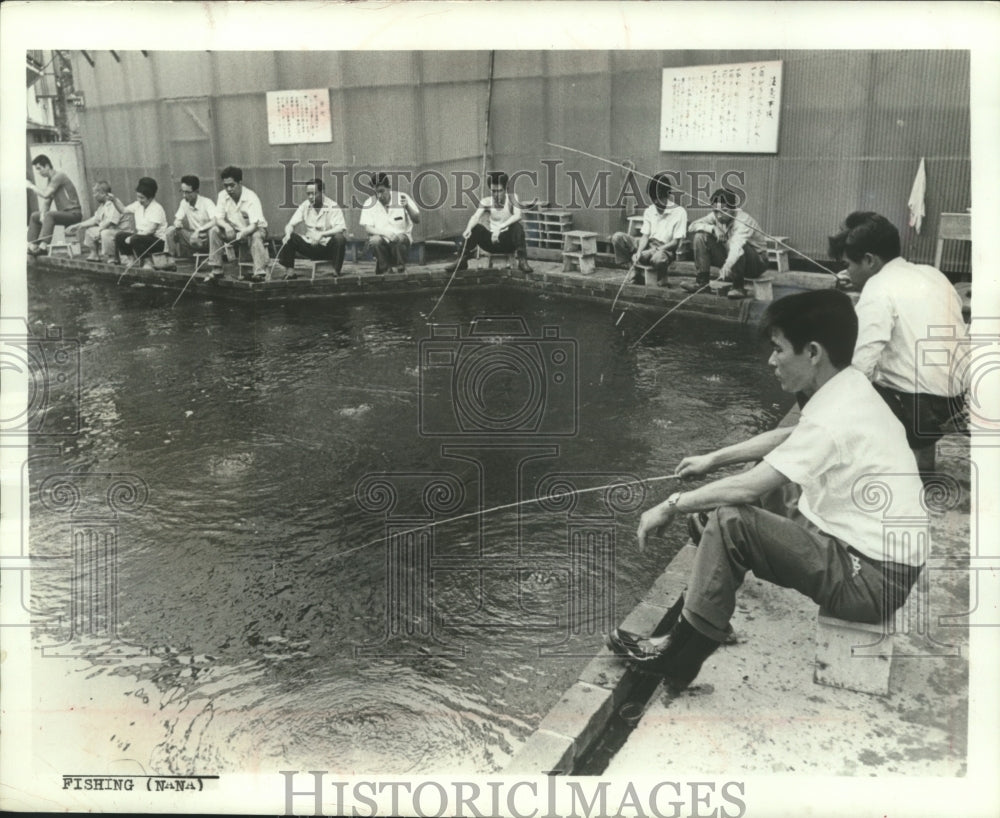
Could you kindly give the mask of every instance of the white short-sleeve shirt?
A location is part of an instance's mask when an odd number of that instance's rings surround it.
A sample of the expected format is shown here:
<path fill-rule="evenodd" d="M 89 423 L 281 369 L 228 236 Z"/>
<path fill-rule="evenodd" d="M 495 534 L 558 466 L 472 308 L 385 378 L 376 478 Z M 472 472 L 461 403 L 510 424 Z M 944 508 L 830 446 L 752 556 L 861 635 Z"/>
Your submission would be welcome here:
<path fill-rule="evenodd" d="M 664 244 L 669 244 L 674 241 L 679 241 L 685 238 L 687 230 L 687 214 L 685 209 L 678 205 L 668 205 L 661 215 L 654 205 L 649 205 L 644 212 L 641 230 L 641 234 Z"/>
<path fill-rule="evenodd" d="M 389 206 L 383 206 L 376 196 L 372 196 L 364 203 L 359 224 L 366 229 L 370 227 L 380 234 L 387 234 L 391 236 L 404 235 L 412 239 L 413 223 L 406 206 L 402 204 L 404 194 L 391 190 Z M 406 201 L 413 202 L 412 197 L 406 197 Z"/>
<path fill-rule="evenodd" d="M 819 528 L 872 559 L 920 565 L 927 554 L 915 545 L 929 536 L 927 513 L 921 503 L 923 488 L 914 457 L 907 444 L 904 428 L 863 374 L 849 365 L 826 382 L 803 407 L 798 424 L 787 439 L 764 457 L 764 461 L 802 488 L 798 510 Z M 907 532 L 913 548 L 886 551 L 887 544 L 900 542 L 901 533 Z M 884 491 L 889 493 L 888 503 L 882 506 L 878 501 Z"/>
<path fill-rule="evenodd" d="M 226 190 L 222 190 L 219 194 L 216 207 L 217 217 L 229 222 L 235 229 L 244 229 L 252 225 L 256 225 L 263 228 L 267 228 L 267 223 L 264 217 L 261 203 L 257 195 L 245 185 L 242 189 L 239 202 L 235 202 Z"/>

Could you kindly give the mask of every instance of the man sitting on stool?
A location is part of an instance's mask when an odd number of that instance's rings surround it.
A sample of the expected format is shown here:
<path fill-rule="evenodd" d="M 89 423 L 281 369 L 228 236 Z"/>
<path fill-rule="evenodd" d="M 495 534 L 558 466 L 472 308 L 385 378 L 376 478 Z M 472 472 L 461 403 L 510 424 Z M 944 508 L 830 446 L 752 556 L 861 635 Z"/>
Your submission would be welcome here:
<path fill-rule="evenodd" d="M 375 274 L 384 274 L 387 270 L 404 274 L 412 238 L 413 225 L 420 222 L 420 212 L 413 200 L 405 194 L 392 191 L 388 175 L 384 173 L 372 173 L 371 180 L 376 194 L 367 199 L 363 206 L 360 224 L 368 233 L 367 247 L 373 251 L 376 263 Z"/>
<path fill-rule="evenodd" d="M 277 263 L 286 269 L 285 278 L 295 278 L 294 266 L 296 253 L 314 261 L 329 261 L 333 266 L 335 275 L 340 275 L 345 255 L 346 243 L 346 223 L 339 205 L 324 194 L 323 180 L 316 178 L 306 188 L 307 198 L 301 204 L 286 225 L 284 242 L 278 254 Z M 301 224 L 305 226 L 305 236 L 295 232 L 295 227 Z"/>
<path fill-rule="evenodd" d="M 753 468 L 671 496 L 642 515 L 638 529 L 639 548 L 683 513 L 710 511 L 683 597 L 672 608 L 665 639 L 644 638 L 617 628 L 608 637 L 609 648 L 643 668 L 664 677 L 669 691 L 679 692 L 696 677 L 704 660 L 726 639 L 738 592 L 747 571 L 768 582 L 799 591 L 819 604 L 825 613 L 850 621 L 882 624 L 903 604 L 919 574 L 929 548 L 917 547 L 929 522 L 921 501 L 922 487 L 904 430 L 863 374 L 850 365 L 859 326 L 850 298 L 838 290 L 815 290 L 773 301 L 761 322 L 773 348 L 769 361 L 784 391 L 802 396 L 805 402 L 796 426 L 772 430 L 708 454 L 683 458 L 675 473 L 681 477 L 700 476 L 724 466 L 761 460 Z M 886 537 L 882 505 L 850 501 L 864 496 L 865 486 L 891 484 L 893 518 L 910 520 L 906 528 Z M 757 504 L 797 485 L 802 490 L 796 506 L 786 502 L 777 514 Z"/>
<path fill-rule="evenodd" d="M 950 420 L 963 409 L 965 385 L 950 366 L 924 365 L 920 349 L 932 349 L 938 360 L 953 361 L 959 359 L 959 350 L 966 340 L 967 331 L 962 312 L 961 298 L 949 280 L 932 266 L 912 264 L 900 257 L 900 238 L 897 228 L 883 216 L 872 212 L 854 212 L 847 217 L 841 231 L 829 239 L 830 258 L 847 261 L 847 272 L 854 287 L 862 292 L 855 306 L 860 327 L 852 364 L 866 375 L 903 425 L 924 481 L 928 480 L 935 471 L 935 448 Z"/>
<path fill-rule="evenodd" d="M 510 178 L 504 172 L 493 172 L 488 175 L 490 195 L 483 198 L 471 217 L 463 234 L 465 240 L 464 251 L 451 272 L 467 269 L 469 258 L 478 247 L 492 254 L 515 254 L 520 272 L 526 273 L 533 272 L 527 261 L 525 234 L 522 223 L 522 211 L 508 194 L 507 187 Z"/>
<path fill-rule="evenodd" d="M 65 228 L 66 237 L 70 237 L 79 233 L 78 237 L 81 253 L 89 251 L 84 261 L 102 261 L 101 250 L 103 249 L 105 259 L 113 259 L 115 253 L 113 242 L 121 216 L 120 212 L 112 200 L 111 187 L 107 181 L 97 181 L 93 188 L 93 193 L 97 206 L 92 217 Z"/>
<path fill-rule="evenodd" d="M 197 252 L 203 252 L 208 246 L 209 241 L 208 234 L 215 222 L 215 205 L 210 199 L 199 194 L 200 180 L 197 175 L 183 175 L 180 182 L 181 201 L 175 215 L 173 224 L 167 228 L 165 245 L 169 254 L 176 258 L 182 254 L 191 255 Z"/>
<path fill-rule="evenodd" d="M 123 213 L 131 213 L 134 219 L 134 233 L 123 229 L 115 235 L 114 244 L 118 257 L 132 255 L 134 259 L 130 265 L 142 258 L 142 269 L 154 269 L 150 253 L 163 252 L 165 248 L 164 241 L 167 224 L 165 209 L 155 199 L 158 189 L 157 181 L 149 177 L 141 177 L 136 185 L 136 201 L 124 208 Z M 111 200 L 118 208 L 120 200 L 113 196 Z"/>
<path fill-rule="evenodd" d="M 268 278 L 268 254 L 264 244 L 267 232 L 267 224 L 258 195 L 242 185 L 243 174 L 241 168 L 229 166 L 220 173 L 223 189 L 219 194 L 216 206 L 215 225 L 209 232 L 210 245 L 209 264 L 212 272 L 205 276 L 205 281 L 222 278 L 222 249 L 226 243 L 249 246 L 253 264 L 253 274 L 241 274 L 242 278 L 263 281 Z"/>
<path fill-rule="evenodd" d="M 687 228 L 687 214 L 685 209 L 675 203 L 672 187 L 667 174 L 659 173 L 650 179 L 647 190 L 652 203 L 644 211 L 640 237 L 636 239 L 625 232 L 616 232 L 611 238 L 617 263 L 625 268 L 637 263 L 651 266 L 651 272 L 659 286 L 667 286 L 667 274 L 671 263 L 675 260 L 678 247 L 685 237 Z M 637 270 L 631 283 L 646 284 L 642 274 Z"/>
<path fill-rule="evenodd" d="M 690 225 L 696 270 L 696 282 L 681 285 L 686 292 L 695 292 L 709 283 L 711 266 L 719 266 L 719 280 L 733 282 L 727 297 L 734 299 L 744 298 L 747 294 L 744 288 L 744 279 L 755 279 L 763 273 L 766 267 L 766 244 L 759 224 L 738 206 L 738 198 L 735 192 L 726 188 L 721 188 L 712 193 L 710 200 L 713 212 Z"/>

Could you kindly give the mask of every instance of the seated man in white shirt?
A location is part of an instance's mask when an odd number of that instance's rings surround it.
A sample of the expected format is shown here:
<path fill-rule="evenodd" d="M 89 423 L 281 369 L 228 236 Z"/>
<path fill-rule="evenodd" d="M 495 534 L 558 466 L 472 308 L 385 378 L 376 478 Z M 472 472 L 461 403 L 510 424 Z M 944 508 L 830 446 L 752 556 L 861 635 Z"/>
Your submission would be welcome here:
<path fill-rule="evenodd" d="M 469 259 L 478 247 L 490 253 L 505 254 L 513 253 L 518 261 L 518 270 L 525 273 L 533 272 L 527 261 L 526 240 L 522 222 L 522 210 L 514 202 L 507 190 L 509 176 L 502 172 L 494 172 L 488 175 L 490 195 L 483 198 L 470 218 L 463 235 L 465 240 L 463 253 L 452 272 L 467 269 Z"/>
<path fill-rule="evenodd" d="M 912 264 L 900 257 L 900 240 L 897 228 L 883 216 L 870 212 L 854 212 L 848 216 L 841 231 L 828 239 L 831 258 L 845 260 L 852 285 L 862 292 L 855 307 L 859 322 L 859 333 L 852 364 L 867 376 L 902 423 L 925 481 L 935 470 L 935 443 L 942 437 L 950 420 L 962 411 L 965 387 L 961 373 L 952 367 L 967 336 L 960 296 L 947 278 L 932 266 Z M 934 351 L 933 366 L 922 361 L 921 348 Z"/>
<path fill-rule="evenodd" d="M 625 232 L 617 232 L 610 237 L 618 264 L 626 268 L 636 263 L 652 266 L 650 272 L 659 286 L 667 286 L 667 274 L 672 263 L 676 258 L 677 250 L 687 231 L 687 214 L 684 208 L 676 204 L 671 183 L 667 174 L 659 173 L 650 179 L 647 190 L 652 203 L 644 210 L 640 236 L 636 239 Z M 632 283 L 646 283 L 642 274 L 636 271 Z"/>
<path fill-rule="evenodd" d="M 404 273 L 412 240 L 413 225 L 420 222 L 420 212 L 413 200 L 404 193 L 392 191 L 388 174 L 376 172 L 371 179 L 376 194 L 368 198 L 363 206 L 360 224 L 368 233 L 367 247 L 372 250 L 376 261 L 376 274 L 382 274 L 388 271 Z"/>
<path fill-rule="evenodd" d="M 223 189 L 219 194 L 215 211 L 215 224 L 209 231 L 210 252 L 209 257 L 210 272 L 204 277 L 206 281 L 222 278 L 223 250 L 226 245 L 239 247 L 248 245 L 252 260 L 252 273 L 243 273 L 240 277 L 256 281 L 268 280 L 269 274 L 269 258 L 264 243 L 267 233 L 267 224 L 259 198 L 254 192 L 242 184 L 243 172 L 239 167 L 227 166 L 220 174 Z"/>
<path fill-rule="evenodd" d="M 153 269 L 152 253 L 163 252 L 165 248 L 164 241 L 167 224 L 167 216 L 161 204 L 155 200 L 158 189 L 156 181 L 149 177 L 141 177 L 136 186 L 136 201 L 123 210 L 133 215 L 135 227 L 134 232 L 122 230 L 115 235 L 114 243 L 118 256 L 132 256 L 131 265 L 141 259 L 143 269 Z M 115 197 L 112 201 L 118 204 L 119 200 Z"/>
<path fill-rule="evenodd" d="M 859 326 L 849 296 L 836 290 L 815 290 L 773 301 L 761 323 L 772 342 L 770 361 L 783 390 L 806 398 L 796 426 L 776 429 L 708 454 L 683 458 L 675 473 L 681 477 L 702 476 L 720 467 L 761 460 L 751 469 L 675 494 L 643 514 L 638 529 L 639 548 L 684 512 L 710 511 L 684 594 L 671 611 L 665 637 L 646 639 L 617 628 L 608 637 L 609 647 L 641 668 L 663 676 L 670 691 L 680 692 L 697 676 L 703 662 L 727 636 L 739 589 L 748 570 L 765 581 L 796 590 L 816 601 L 825 613 L 850 621 L 882 624 L 904 603 L 926 559 L 927 514 L 921 503 L 922 485 L 902 427 L 863 374 L 850 365 Z M 886 532 L 881 505 L 850 501 L 872 483 L 891 486 L 894 519 L 907 519 L 912 530 Z M 778 514 L 756 505 L 795 485 L 801 490 L 796 508 L 786 504 Z"/>
<path fill-rule="evenodd" d="M 204 252 L 209 243 L 208 232 L 215 224 L 215 205 L 210 199 L 200 194 L 200 178 L 195 175 L 183 175 L 180 182 L 181 201 L 175 214 L 173 224 L 168 227 L 166 237 L 167 250 L 173 257 L 190 256 L 197 252 Z"/>
<path fill-rule="evenodd" d="M 336 277 L 340 275 L 344 260 L 346 245 L 346 223 L 340 207 L 334 200 L 324 195 L 324 185 L 322 179 L 316 178 L 306 186 L 306 197 L 286 225 L 283 244 L 278 254 L 277 263 L 285 269 L 285 278 L 295 278 L 294 265 L 297 254 L 311 260 L 331 261 Z M 304 235 L 294 231 L 300 224 L 304 229 Z"/>
<path fill-rule="evenodd" d="M 117 230 L 121 214 L 111 199 L 111 185 L 103 180 L 94 184 L 93 193 L 97 205 L 92 217 L 65 228 L 65 234 L 69 237 L 78 234 L 81 253 L 89 251 L 84 260 L 89 261 L 100 261 L 113 258 L 114 253 L 113 242 L 113 235 Z M 111 244 L 107 244 L 107 238 L 102 239 L 102 234 L 111 233 Z M 104 251 L 103 258 L 101 252 L 102 247 Z"/>
<path fill-rule="evenodd" d="M 747 213 L 739 207 L 739 198 L 733 189 L 721 188 L 712 193 L 710 200 L 713 212 L 689 225 L 696 270 L 696 282 L 681 285 L 685 291 L 694 292 L 709 284 L 712 265 L 719 268 L 719 280 L 732 282 L 728 297 L 732 299 L 741 299 L 747 296 L 743 280 L 758 278 L 766 269 L 766 244 L 764 235 L 758 223 Z"/>

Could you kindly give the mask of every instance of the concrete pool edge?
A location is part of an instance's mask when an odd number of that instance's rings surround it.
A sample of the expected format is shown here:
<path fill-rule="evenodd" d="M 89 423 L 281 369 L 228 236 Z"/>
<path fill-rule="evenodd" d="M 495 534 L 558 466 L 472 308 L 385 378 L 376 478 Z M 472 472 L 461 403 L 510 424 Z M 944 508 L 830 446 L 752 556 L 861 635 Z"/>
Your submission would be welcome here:
<path fill-rule="evenodd" d="M 216 299 L 247 303 L 287 303 L 306 300 L 353 299 L 361 297 L 426 294 L 439 296 L 447 286 L 458 289 L 504 286 L 556 294 L 574 299 L 606 304 L 616 303 L 616 312 L 635 310 L 661 314 L 680 305 L 677 312 L 744 324 L 755 324 L 769 302 L 748 298 L 733 300 L 709 294 L 690 295 L 675 285 L 678 280 L 689 280 L 694 274 L 693 264 L 680 262 L 670 277 L 674 287 L 652 287 L 630 284 L 620 287 L 624 271 L 602 268 L 590 275 L 562 270 L 560 263 L 532 260 L 535 269 L 531 274 L 504 268 L 471 267 L 452 276 L 449 264 L 413 265 L 403 274 L 375 275 L 368 269 L 349 264 L 341 276 L 319 275 L 313 281 L 308 270 L 301 269 L 299 278 L 255 283 L 227 278 L 215 283 L 189 280 L 193 266 L 174 271 L 136 269 L 126 271 L 126 266 L 84 261 L 78 257 L 43 256 L 29 259 L 27 267 L 52 272 L 71 272 L 98 279 L 120 281 L 124 287 L 139 285 L 185 293 L 186 298 Z M 801 273 L 773 274 L 776 286 L 790 291 L 829 286 L 821 277 Z"/>

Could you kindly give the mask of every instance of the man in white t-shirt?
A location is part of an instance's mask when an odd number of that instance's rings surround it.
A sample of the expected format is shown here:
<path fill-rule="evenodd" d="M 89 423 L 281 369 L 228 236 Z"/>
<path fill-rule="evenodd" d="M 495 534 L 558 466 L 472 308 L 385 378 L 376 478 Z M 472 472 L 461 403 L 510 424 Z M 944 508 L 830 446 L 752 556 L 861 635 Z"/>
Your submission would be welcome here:
<path fill-rule="evenodd" d="M 384 173 L 373 173 L 370 179 L 376 194 L 368 198 L 363 205 L 360 225 L 368 234 L 367 248 L 372 249 L 376 262 L 375 274 L 382 274 L 387 271 L 404 273 L 412 239 L 413 225 L 420 222 L 420 212 L 412 198 L 403 193 L 392 190 L 389 176 Z"/>
<path fill-rule="evenodd" d="M 651 266 L 650 274 L 654 276 L 659 286 L 667 286 L 667 274 L 671 265 L 676 258 L 677 250 L 687 231 L 687 214 L 685 209 L 676 203 L 668 174 L 660 173 L 650 179 L 647 191 L 652 202 L 644 211 L 640 235 L 637 239 L 624 232 L 616 232 L 610 237 L 617 263 L 624 268 L 637 263 Z M 635 272 L 633 282 L 640 284 L 647 283 L 641 272 Z"/>
<path fill-rule="evenodd" d="M 223 250 L 226 244 L 237 247 L 248 246 L 253 263 L 251 273 L 243 273 L 240 277 L 262 282 L 269 277 L 268 254 L 263 242 L 267 234 L 267 222 L 264 216 L 260 200 L 254 192 L 243 185 L 243 173 L 241 167 L 227 166 L 220 174 L 223 189 L 219 194 L 215 210 L 215 225 L 209 231 L 210 248 L 209 259 L 210 272 L 205 276 L 206 280 L 222 278 Z"/>
<path fill-rule="evenodd" d="M 517 257 L 518 271 L 526 273 L 533 271 L 527 261 L 526 242 L 522 221 L 522 212 L 508 192 L 509 176 L 503 172 L 494 172 L 487 175 L 491 194 L 483 198 L 472 215 L 463 233 L 464 245 L 462 255 L 451 272 L 467 269 L 469 259 L 478 247 L 490 253 L 505 254 L 513 253 Z"/>
<path fill-rule="evenodd" d="M 335 277 L 340 275 L 346 251 L 346 223 L 341 209 L 337 202 L 324 194 L 323 179 L 317 178 L 306 186 L 306 197 L 286 225 L 283 244 L 278 254 L 277 262 L 285 271 L 285 278 L 295 278 L 294 265 L 297 254 L 311 260 L 328 261 L 333 265 Z M 297 227 L 303 232 L 296 232 Z"/>
<path fill-rule="evenodd" d="M 747 571 L 775 584 L 797 590 L 817 602 L 825 613 L 848 621 L 883 623 L 905 600 L 927 557 L 927 514 L 921 503 L 922 485 L 902 427 L 862 373 L 850 366 L 857 333 L 857 319 L 849 296 L 836 290 L 815 290 L 773 301 L 761 323 L 772 342 L 770 361 L 783 390 L 801 396 L 805 402 L 796 426 L 776 429 L 709 454 L 683 458 L 675 473 L 681 477 L 700 476 L 724 466 L 761 460 L 751 469 L 672 496 L 643 514 L 638 529 L 639 548 L 681 513 L 710 511 L 684 595 L 675 606 L 667 636 L 647 640 L 617 628 L 608 637 L 609 647 L 650 671 L 663 675 L 669 688 L 679 692 L 695 678 L 703 662 L 727 636 L 739 589 Z M 908 530 L 885 531 L 882 505 L 868 500 L 872 486 L 891 494 L 893 520 L 907 520 Z M 802 491 L 796 506 L 789 504 L 779 514 L 758 506 L 795 485 Z"/>
<path fill-rule="evenodd" d="M 912 264 L 900 257 L 900 240 L 897 228 L 883 216 L 872 212 L 854 212 L 848 216 L 841 231 L 829 239 L 830 258 L 845 260 L 852 285 L 862 292 L 855 307 L 860 324 L 852 364 L 867 376 L 902 423 L 922 474 L 927 480 L 935 469 L 935 446 L 953 417 L 962 411 L 965 387 L 962 371 L 955 365 L 967 335 L 960 296 L 947 278 L 932 266 Z"/>
<path fill-rule="evenodd" d="M 204 252 L 209 243 L 208 233 L 215 223 L 215 204 L 208 198 L 200 194 L 200 178 L 195 175 L 183 175 L 180 181 L 181 201 L 175 214 L 173 224 L 167 228 L 166 243 L 168 252 L 173 256 L 190 255 L 196 252 Z"/>

